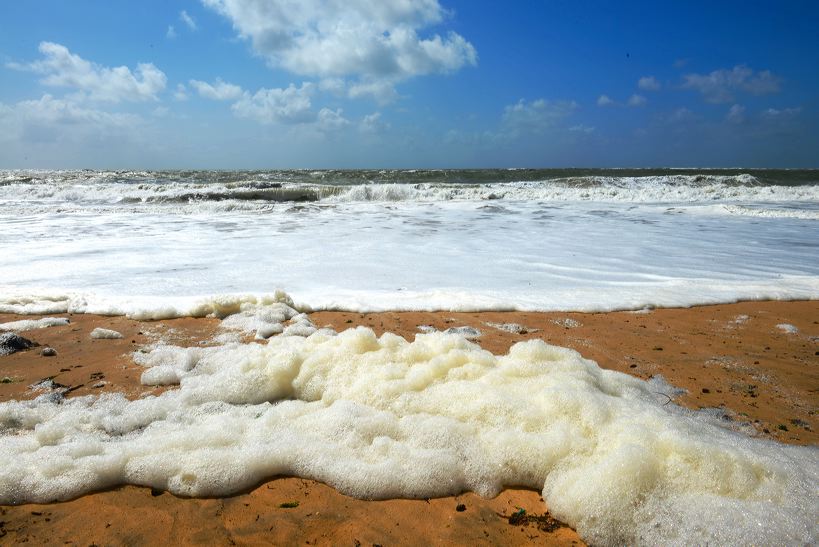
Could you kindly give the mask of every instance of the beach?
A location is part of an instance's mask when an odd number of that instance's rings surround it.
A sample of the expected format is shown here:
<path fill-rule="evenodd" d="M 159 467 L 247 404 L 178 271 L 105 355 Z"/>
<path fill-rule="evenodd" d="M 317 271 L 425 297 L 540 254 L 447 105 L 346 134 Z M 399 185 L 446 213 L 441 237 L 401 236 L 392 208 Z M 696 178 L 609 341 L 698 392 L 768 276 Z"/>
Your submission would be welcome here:
<path fill-rule="evenodd" d="M 0 220 L 7 252 L 0 266 L 0 337 L 25 336 L 36 346 L 0 357 L 0 534 L 10 542 L 153 543 L 169 537 L 180 543 L 362 544 L 479 543 L 697 544 L 811 543 L 816 541 L 817 430 L 819 265 L 815 259 L 819 195 L 816 170 L 718 169 L 470 169 L 462 170 L 72 171 L 0 171 Z"/>
<path fill-rule="evenodd" d="M 341 330 L 361 326 L 373 329 L 377 336 L 389 331 L 412 341 L 422 325 L 439 330 L 469 326 L 481 332 L 474 342 L 495 354 L 505 354 L 513 343 L 534 339 L 574 349 L 603 367 L 646 379 L 661 375 L 669 384 L 686 391 L 674 397 L 673 403 L 694 410 L 706 408 L 742 434 L 797 445 L 817 444 L 816 391 L 819 387 L 819 324 L 819 304 L 815 301 L 773 302 L 765 301 L 671 309 L 649 309 L 636 312 L 583 313 L 563 312 L 387 312 L 383 313 L 315 312 L 308 317 L 317 326 Z M 540 492 L 508 485 L 498 497 L 483 498 L 470 492 L 434 499 L 369 501 L 348 497 L 321 483 L 293 477 L 268 477 L 260 484 L 235 495 L 193 499 L 150 488 L 122 486 L 55 504 L 26 504 L 1 507 L 5 542 L 149 543 L 165 538 L 179 543 L 252 544 L 406 544 L 419 542 L 497 544 L 567 544 L 582 541 L 569 526 L 536 518 L 510 523 L 509 518 L 522 509 L 533 518 L 549 514 Z M 47 378 L 69 390 L 68 398 L 119 391 L 132 400 L 175 388 L 143 386 L 139 381 L 144 368 L 134 363 L 133 353 L 158 341 L 185 347 L 212 344 L 221 322 L 214 318 L 183 318 L 157 321 L 79 314 L 63 314 L 69 324 L 20 332 L 41 346 L 1 358 L 0 376 L 11 380 L 0 385 L 0 400 L 29 399 L 43 393 L 30 387 Z M 91 330 L 100 327 L 121 332 L 121 339 L 90 339 Z M 38 318 L 3 313 L 0 323 Z M 57 355 L 49 358 L 40 354 L 44 346 L 55 348 Z"/>
<path fill-rule="evenodd" d="M 143 2 L 0 2 L 0 58 L 0 545 L 349 545 L 509 545 L 670 546 L 819 545 L 819 150 L 818 79 L 803 68 L 819 63 L 815 29 L 819 2 L 729 4 L 517 2 L 450 0 L 212 0 Z"/>

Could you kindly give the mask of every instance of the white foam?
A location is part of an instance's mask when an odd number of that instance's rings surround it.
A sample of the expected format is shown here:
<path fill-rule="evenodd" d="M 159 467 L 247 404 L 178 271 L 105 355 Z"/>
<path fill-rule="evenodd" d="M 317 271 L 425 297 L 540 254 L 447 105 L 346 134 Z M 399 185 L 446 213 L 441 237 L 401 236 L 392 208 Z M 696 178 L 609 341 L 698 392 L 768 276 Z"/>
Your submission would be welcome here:
<path fill-rule="evenodd" d="M 56 291 L 39 291 L 27 293 L 0 285 L 0 313 L 27 315 L 41 315 L 51 313 L 84 313 L 111 316 L 125 316 L 136 320 L 151 321 L 185 317 L 211 317 L 222 318 L 231 317 L 230 321 L 221 324 L 225 329 L 249 332 L 261 325 L 274 322 L 279 303 L 289 309 L 288 314 L 296 314 L 293 302 L 287 294 L 279 290 L 266 294 L 230 294 L 179 296 L 170 295 L 150 296 L 108 295 L 90 292 Z M 255 316 L 257 309 L 264 310 L 260 316 Z M 265 317 L 264 313 L 273 313 L 272 317 Z"/>
<path fill-rule="evenodd" d="M 69 318 L 61 318 L 47 317 L 35 320 L 22 320 L 0 323 L 0 332 L 5 331 L 9 331 L 20 332 L 45 328 L 56 326 L 63 326 L 69 324 Z"/>
<path fill-rule="evenodd" d="M 431 497 L 470 491 L 493 496 L 506 484 L 540 488 L 552 514 L 575 527 L 588 542 L 605 544 L 810 543 L 817 541 L 816 514 L 819 452 L 816 448 L 787 446 L 746 437 L 676 407 L 654 391 L 667 388 L 599 367 L 573 351 L 536 341 L 514 345 L 507 356 L 496 357 L 458 336 L 436 333 L 418 336 L 413 344 L 389 333 L 377 339 L 370 329 L 358 328 L 335 336 L 273 337 L 266 343 L 190 349 L 159 347 L 140 359 L 147 368 L 170 367 L 180 371 L 181 389 L 131 402 L 118 395 L 88 396 L 57 403 L 53 399 L 0 403 L 0 504 L 65 499 L 87 491 L 129 482 L 169 490 L 179 495 L 227 495 L 276 475 L 294 475 L 323 481 L 346 493 L 362 498 Z M 156 375 L 172 381 L 170 370 Z"/>
<path fill-rule="evenodd" d="M 342 186 L 282 181 L 277 186 L 259 187 L 248 181 L 225 183 L 195 180 L 156 180 L 150 173 L 134 173 L 124 177 L 115 173 L 95 173 L 90 175 L 52 172 L 38 174 L 35 180 L 16 180 L 13 184 L 0 185 L 0 204 L 6 203 L 23 213 L 40 214 L 56 211 L 62 212 L 127 210 L 133 212 L 172 210 L 188 214 L 242 211 L 269 211 L 286 203 L 306 199 L 324 203 L 479 201 L 492 200 L 556 202 L 591 201 L 615 203 L 682 202 L 819 201 L 819 185 L 766 185 L 749 174 L 731 175 L 591 176 L 533 181 L 505 182 L 473 184 L 431 183 L 404 184 L 386 183 L 353 184 Z M 141 184 L 123 184 L 123 178 L 142 178 Z"/>
<path fill-rule="evenodd" d="M 502 331 L 517 334 L 519 334 L 536 332 L 540 329 L 535 329 L 531 328 L 515 323 L 507 323 L 485 322 L 484 324 L 491 327 Z"/>
<path fill-rule="evenodd" d="M 169 385 L 178 384 L 184 376 L 188 374 L 200 360 L 206 351 L 204 348 L 183 348 L 161 344 L 146 353 L 139 351 L 133 354 L 134 362 L 148 369 L 142 373 L 140 382 L 144 385 Z"/>
<path fill-rule="evenodd" d="M 468 326 L 461 326 L 457 327 L 451 327 L 446 329 L 443 333 L 449 334 L 453 334 L 461 336 L 468 340 L 474 340 L 480 337 L 482 334 L 480 330 L 476 328 Z"/>
<path fill-rule="evenodd" d="M 764 207 L 751 207 L 740 205 L 723 205 L 724 210 L 730 214 L 766 218 L 781 218 L 811 220 L 819 220 L 819 210 L 792 209 L 788 209 Z"/>
<path fill-rule="evenodd" d="M 795 326 L 791 324 L 786 323 L 776 324 L 777 328 L 786 333 L 791 334 L 799 334 L 799 329 Z"/>
<path fill-rule="evenodd" d="M 94 328 L 90 334 L 90 338 L 95 339 L 119 339 L 124 338 L 122 334 L 114 330 L 102 328 Z"/>
<path fill-rule="evenodd" d="M 194 191 L 192 178 L 183 190 L 170 183 L 124 184 L 99 173 L 57 200 L 60 208 L 43 196 L 44 211 L 24 213 L 28 189 L 14 183 L 0 189 L 19 201 L 0 202 L 0 223 L 6 254 L 0 266 L 0 312 L 51 314 L 63 311 L 126 315 L 142 319 L 235 314 L 242 304 L 286 288 L 296 299 L 297 309 L 341 309 L 350 311 L 435 310 L 607 311 L 657 306 L 685 306 L 762 299 L 819 299 L 819 264 L 810 252 L 819 238 L 819 222 L 796 216 L 763 217 L 729 213 L 725 206 L 754 210 L 819 211 L 819 185 L 771 186 L 738 176 L 683 176 L 574 180 L 476 185 L 389 185 L 389 191 L 455 193 L 448 199 L 385 201 L 340 200 L 341 193 L 375 191 L 374 186 L 334 187 L 337 200 L 304 204 L 243 201 L 254 206 L 273 207 L 267 215 L 239 208 L 215 212 L 207 207 L 236 200 L 191 202 L 188 209 L 158 200 L 161 196 Z M 134 209 L 114 200 L 99 212 L 92 203 L 98 182 L 110 186 L 112 200 L 118 192 L 147 193 L 157 198 Z M 45 192 L 67 192 L 76 184 L 42 181 L 29 184 Z M 503 193 L 504 199 L 480 200 L 479 192 Z M 224 192 L 246 192 L 247 188 L 225 186 Z M 213 190 L 208 183 L 197 185 L 207 192 Z"/>
<path fill-rule="evenodd" d="M 551 320 L 552 323 L 567 329 L 577 328 L 581 326 L 581 323 L 571 318 L 560 318 Z"/>
<path fill-rule="evenodd" d="M 373 184 L 349 186 L 340 191 L 328 192 L 322 201 L 335 203 L 354 202 L 401 202 L 410 201 L 433 202 L 460 200 L 471 201 L 502 200 L 506 201 L 571 202 L 629 203 L 743 202 L 754 201 L 778 202 L 819 201 L 819 185 L 789 186 L 771 186 L 759 184 L 751 175 L 720 176 L 676 175 L 671 176 L 621 177 L 596 177 L 472 185 L 434 184 Z M 819 219 L 816 215 L 792 218 Z M 732 213 L 741 214 L 741 210 L 725 210 Z"/>

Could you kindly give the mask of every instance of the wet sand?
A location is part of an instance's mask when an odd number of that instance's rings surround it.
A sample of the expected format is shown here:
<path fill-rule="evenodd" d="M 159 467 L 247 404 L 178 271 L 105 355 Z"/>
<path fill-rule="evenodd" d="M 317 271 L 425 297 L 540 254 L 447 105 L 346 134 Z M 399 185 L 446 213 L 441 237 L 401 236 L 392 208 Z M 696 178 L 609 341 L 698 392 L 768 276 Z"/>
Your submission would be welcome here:
<path fill-rule="evenodd" d="M 674 401 L 689 408 L 719 408 L 727 420 L 749 424 L 757 436 L 795 444 L 817 444 L 819 385 L 819 301 L 801 302 L 755 302 L 691 308 L 593 314 L 493 312 L 475 313 L 377 313 L 318 312 L 311 315 L 313 323 L 341 330 L 363 324 L 379 333 L 390 331 L 411 339 L 423 324 L 440 330 L 467 325 L 482 331 L 477 343 L 496 354 L 505 353 L 514 342 L 535 338 L 574 349 L 604 367 L 645 378 L 660 374 L 670 383 L 687 391 Z M 490 501 L 472 494 L 428 500 L 361 501 L 343 495 L 323 484 L 296 478 L 273 478 L 249 492 L 222 499 L 187 499 L 131 485 L 57 504 L 0 507 L 0 543 L 97 544 L 143 544 L 169 541 L 180 544 L 375 545 L 434 543 L 492 544 L 561 544 L 582 543 L 573 530 L 545 518 L 548 509 L 535 490 L 508 489 Z M 0 401 L 36 397 L 40 392 L 29 387 L 47 378 L 68 388 L 72 397 L 116 390 L 134 398 L 162 391 L 139 384 L 142 368 L 132 362 L 131 353 L 159 340 L 180 345 L 210 345 L 220 323 L 216 319 L 182 319 L 154 322 L 140 322 L 121 317 L 62 314 L 71 324 L 20 333 L 41 346 L 0 358 Z M 98 326 L 122 332 L 123 339 L 92 340 L 89 333 Z M 508 332 L 487 324 L 518 324 L 517 332 Z M 35 318 L 0 314 L 0 323 Z M 57 356 L 40 355 L 44 346 L 55 348 Z M 508 519 L 523 508 L 528 519 Z"/>

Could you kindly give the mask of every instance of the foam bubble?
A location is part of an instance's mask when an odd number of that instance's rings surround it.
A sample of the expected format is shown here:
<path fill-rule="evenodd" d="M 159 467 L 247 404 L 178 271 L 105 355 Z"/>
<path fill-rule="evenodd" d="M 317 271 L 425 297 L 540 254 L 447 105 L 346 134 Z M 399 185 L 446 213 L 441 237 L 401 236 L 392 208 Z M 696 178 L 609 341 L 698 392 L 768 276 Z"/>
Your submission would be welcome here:
<path fill-rule="evenodd" d="M 146 485 L 189 496 L 227 495 L 276 475 L 292 475 L 324 481 L 343 492 L 360 498 L 427 497 L 474 491 L 485 496 L 496 495 L 505 484 L 540 488 L 552 513 L 593 543 L 812 543 L 817 540 L 816 517 L 819 450 L 752 439 L 668 403 L 667 387 L 603 369 L 571 350 L 533 341 L 515 344 L 505 356 L 495 356 L 463 338 L 442 333 L 420 334 L 412 344 L 389 332 L 378 338 L 370 329 L 358 328 L 332 336 L 320 331 L 308 337 L 276 336 L 264 344 L 236 344 L 207 348 L 158 347 L 136 359 L 150 372 L 157 368 L 155 381 L 180 381 L 180 389 L 135 401 L 113 394 L 63 400 L 11 401 L 0 405 L 0 503 L 52 501 L 123 483 Z"/>
<path fill-rule="evenodd" d="M 17 332 L 33 330 L 57 326 L 63 326 L 69 324 L 69 318 L 61 318 L 47 317 L 36 320 L 22 320 L 0 323 L 0 331 L 12 331 Z"/>
<path fill-rule="evenodd" d="M 786 323 L 776 324 L 776 327 L 783 332 L 790 334 L 799 334 L 799 329 L 795 326 L 791 324 Z"/>
<path fill-rule="evenodd" d="M 539 329 L 530 328 L 516 323 L 507 323 L 485 322 L 484 324 L 495 329 L 515 334 L 524 334 L 528 332 L 537 332 Z"/>
<path fill-rule="evenodd" d="M 114 330 L 102 328 L 94 328 L 90 334 L 90 338 L 95 339 L 119 339 L 124 338 L 122 334 Z"/>

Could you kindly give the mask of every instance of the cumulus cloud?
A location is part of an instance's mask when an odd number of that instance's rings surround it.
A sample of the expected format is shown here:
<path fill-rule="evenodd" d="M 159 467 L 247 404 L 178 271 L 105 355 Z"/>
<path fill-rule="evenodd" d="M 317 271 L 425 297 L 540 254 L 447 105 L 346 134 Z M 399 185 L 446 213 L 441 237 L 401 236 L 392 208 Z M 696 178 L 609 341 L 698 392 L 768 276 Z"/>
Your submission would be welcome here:
<path fill-rule="evenodd" d="M 397 98 L 398 94 L 394 87 L 394 82 L 390 80 L 367 80 L 369 81 L 358 82 L 349 86 L 348 91 L 349 97 L 356 98 L 370 96 L 380 103 L 385 104 L 391 102 Z"/>
<path fill-rule="evenodd" d="M 615 104 L 615 103 L 611 98 L 606 95 L 600 95 L 597 100 L 597 102 L 596 102 L 598 106 L 611 106 Z"/>
<path fill-rule="evenodd" d="M 343 113 L 342 109 L 333 110 L 328 108 L 322 108 L 318 113 L 316 122 L 319 129 L 325 132 L 336 131 L 350 125 L 350 121 L 343 117 Z"/>
<path fill-rule="evenodd" d="M 243 94 L 242 88 L 236 85 L 222 81 L 219 77 L 213 85 L 203 81 L 195 80 L 189 80 L 190 86 L 196 90 L 200 96 L 210 99 L 223 101 L 228 100 L 234 100 L 240 98 Z"/>
<path fill-rule="evenodd" d="M 630 106 L 635 107 L 644 106 L 648 100 L 644 96 L 637 94 L 633 94 L 629 99 L 627 103 Z"/>
<path fill-rule="evenodd" d="M 132 114 L 112 113 L 85 107 L 69 99 L 59 99 L 47 94 L 38 99 L 22 101 L 12 105 L 4 105 L 0 102 L 0 120 L 4 126 L 3 137 L 33 141 L 52 141 L 62 139 L 68 136 L 93 135 L 98 137 L 113 133 L 128 133 L 141 123 L 141 118 Z"/>
<path fill-rule="evenodd" d="M 660 89 L 661 85 L 659 81 L 653 76 L 643 76 L 638 81 L 638 87 L 643 90 L 650 91 L 656 91 Z"/>
<path fill-rule="evenodd" d="M 475 47 L 457 33 L 450 32 L 443 36 L 436 34 L 424 37 L 418 33 L 431 26 L 442 23 L 447 13 L 436 0 L 357 0 L 346 2 L 333 0 L 201 0 L 204 4 L 230 20 L 240 37 L 249 41 L 255 52 L 267 59 L 270 64 L 298 74 L 323 78 L 355 77 L 360 81 L 350 89 L 350 95 L 357 96 L 368 94 L 383 98 L 389 97 L 388 88 L 403 80 L 416 76 L 435 73 L 448 73 L 478 62 Z"/>
<path fill-rule="evenodd" d="M 706 75 L 696 74 L 689 74 L 684 76 L 683 88 L 698 90 L 707 102 L 716 103 L 725 103 L 733 101 L 735 92 L 745 92 L 754 95 L 762 95 L 776 93 L 780 88 L 780 80 L 768 70 L 756 72 L 744 65 L 739 65 L 731 69 L 716 70 Z"/>
<path fill-rule="evenodd" d="M 737 104 L 733 104 L 726 115 L 726 120 L 731 123 L 738 124 L 743 122 L 745 118 L 745 112 L 746 108 L 744 106 Z"/>
<path fill-rule="evenodd" d="M 313 85 L 305 82 L 300 88 L 292 84 L 286 88 L 261 88 L 254 95 L 247 92 L 236 102 L 231 107 L 234 113 L 239 117 L 252 119 L 265 124 L 281 123 L 290 124 L 310 122 L 315 121 L 315 114 L 311 109 L 311 101 L 310 96 L 313 90 Z"/>
<path fill-rule="evenodd" d="M 389 128 L 389 123 L 385 122 L 381 119 L 381 112 L 375 112 L 364 116 L 359 125 L 360 131 L 367 133 L 378 133 Z"/>
<path fill-rule="evenodd" d="M 353 124 L 343 114 L 343 109 L 322 108 L 317 111 L 313 110 L 311 97 L 318 88 L 326 92 L 326 88 L 307 82 L 298 87 L 292 84 L 285 88 L 262 88 L 254 93 L 244 90 L 239 86 L 217 78 L 213 84 L 198 80 L 190 80 L 188 85 L 204 98 L 221 101 L 232 101 L 231 108 L 235 116 L 255 121 L 262 124 L 280 124 L 305 126 L 308 130 L 326 133 L 340 130 Z M 182 101 L 187 97 L 185 85 L 179 84 L 177 94 Z"/>
<path fill-rule="evenodd" d="M 182 10 L 179 16 L 180 20 L 191 30 L 197 30 L 197 25 L 194 19 L 188 14 L 186 10 Z"/>
<path fill-rule="evenodd" d="M 184 84 L 177 84 L 176 89 L 174 93 L 174 99 L 178 101 L 185 101 L 188 99 L 187 90 Z"/>
<path fill-rule="evenodd" d="M 542 99 L 528 102 L 522 99 L 516 103 L 506 106 L 501 120 L 506 131 L 514 134 L 527 133 L 541 133 L 545 130 L 555 126 L 557 122 L 568 116 L 579 107 L 575 101 L 549 101 Z"/>
<path fill-rule="evenodd" d="M 167 78 L 163 72 L 150 63 L 139 63 L 133 72 L 126 66 L 110 68 L 88 61 L 70 52 L 66 46 L 50 42 L 41 42 L 38 48 L 44 58 L 28 64 L 11 63 L 9 67 L 24 70 L 28 70 L 44 75 L 42 82 L 47 85 L 72 88 L 76 89 L 89 99 L 109 102 L 157 100 L 157 94 L 165 89 Z"/>
<path fill-rule="evenodd" d="M 341 78 L 325 78 L 319 82 L 319 89 L 322 91 L 334 94 L 335 95 L 342 95 L 346 93 L 346 82 Z"/>

